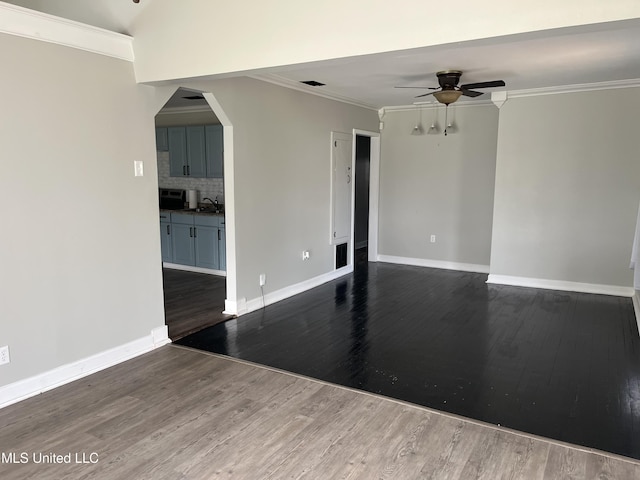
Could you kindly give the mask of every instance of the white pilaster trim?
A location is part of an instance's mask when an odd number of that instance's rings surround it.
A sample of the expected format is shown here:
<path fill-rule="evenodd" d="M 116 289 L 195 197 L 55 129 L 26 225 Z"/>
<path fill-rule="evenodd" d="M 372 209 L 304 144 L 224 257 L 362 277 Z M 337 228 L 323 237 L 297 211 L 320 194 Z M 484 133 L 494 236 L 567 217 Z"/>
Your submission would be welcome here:
<path fill-rule="evenodd" d="M 425 267 L 461 271 L 487 274 L 489 272 L 489 265 L 465 263 L 428 259 L 404 257 L 388 255 L 378 255 L 378 261 L 389 263 Z"/>
<path fill-rule="evenodd" d="M 490 274 L 486 283 L 493 284 L 510 285 L 553 290 L 586 293 L 608 295 L 626 297 L 633 297 L 635 293 L 633 287 L 627 287 L 611 285 L 596 284 L 576 282 L 514 276 Z"/>
<path fill-rule="evenodd" d="M 491 93 L 491 100 L 496 106 L 499 109 L 503 106 L 506 101 L 508 96 L 507 91 L 496 91 Z"/>
<path fill-rule="evenodd" d="M 0 387 L 0 408 L 2 408 L 66 384 L 128 360 L 163 346 L 172 342 L 168 336 L 168 329 L 166 325 L 153 329 L 147 336 L 62 366 L 53 369 L 23 380 Z"/>
<path fill-rule="evenodd" d="M 130 36 L 36 11 L 0 1 L 0 32 L 11 35 L 52 43 L 132 62 L 134 61 L 133 38 Z"/>

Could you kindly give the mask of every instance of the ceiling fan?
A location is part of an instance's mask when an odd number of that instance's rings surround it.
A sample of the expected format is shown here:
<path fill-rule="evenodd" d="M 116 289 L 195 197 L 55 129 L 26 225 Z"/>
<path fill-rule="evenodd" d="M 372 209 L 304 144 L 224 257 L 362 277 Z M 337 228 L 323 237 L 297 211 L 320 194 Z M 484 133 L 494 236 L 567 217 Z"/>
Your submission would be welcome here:
<path fill-rule="evenodd" d="M 504 87 L 506 83 L 502 80 L 498 80 L 466 84 L 458 86 L 461 77 L 463 72 L 458 70 L 444 70 L 436 73 L 440 87 L 404 87 L 400 86 L 394 88 L 418 88 L 435 90 L 415 97 L 419 98 L 432 95 L 442 104 L 448 105 L 457 101 L 460 96 L 476 97 L 481 95 L 485 92 L 476 91 L 473 89 L 497 87 Z"/>

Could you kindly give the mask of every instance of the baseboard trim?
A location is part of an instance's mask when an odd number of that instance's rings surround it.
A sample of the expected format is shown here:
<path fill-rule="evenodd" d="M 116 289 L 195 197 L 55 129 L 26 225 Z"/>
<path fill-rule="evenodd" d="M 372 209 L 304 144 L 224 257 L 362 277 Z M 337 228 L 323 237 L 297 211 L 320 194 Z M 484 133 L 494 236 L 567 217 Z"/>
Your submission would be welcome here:
<path fill-rule="evenodd" d="M 634 294 L 632 298 L 636 320 L 638 328 L 639 333 L 640 335 L 640 290 L 634 290 Z"/>
<path fill-rule="evenodd" d="M 437 260 L 405 257 L 388 255 L 378 255 L 378 261 L 382 262 L 415 266 L 470 272 L 479 273 L 489 273 L 489 265 L 476 264 L 453 262 Z"/>
<path fill-rule="evenodd" d="M 633 287 L 626 287 L 610 285 L 606 285 L 544 279 L 514 276 L 490 274 L 486 283 L 492 284 L 496 284 L 527 287 L 553 290 L 597 294 L 627 297 L 633 297 L 635 293 Z"/>
<path fill-rule="evenodd" d="M 29 378 L 0 387 L 0 408 L 2 408 L 53 389 L 131 359 L 165 345 L 171 343 L 168 334 L 168 329 L 166 325 L 155 329 L 147 336 L 74 362 L 56 368 Z"/>
<path fill-rule="evenodd" d="M 312 278 L 264 295 L 264 304 L 262 296 L 245 301 L 243 298 L 242 304 L 237 306 L 245 308 L 239 309 L 237 315 L 241 315 L 258 310 L 264 307 L 291 297 L 353 272 L 353 265 L 349 265 L 338 269 Z"/>
<path fill-rule="evenodd" d="M 238 316 L 238 312 L 245 311 L 246 309 L 246 298 L 240 298 L 242 299 L 236 300 L 225 299 L 225 308 L 223 312 L 225 314 Z"/>
<path fill-rule="evenodd" d="M 163 262 L 162 267 L 171 269 L 191 272 L 198 273 L 202 273 L 211 275 L 222 276 L 226 276 L 226 271 L 205 268 L 186 265 L 176 264 L 167 262 Z"/>

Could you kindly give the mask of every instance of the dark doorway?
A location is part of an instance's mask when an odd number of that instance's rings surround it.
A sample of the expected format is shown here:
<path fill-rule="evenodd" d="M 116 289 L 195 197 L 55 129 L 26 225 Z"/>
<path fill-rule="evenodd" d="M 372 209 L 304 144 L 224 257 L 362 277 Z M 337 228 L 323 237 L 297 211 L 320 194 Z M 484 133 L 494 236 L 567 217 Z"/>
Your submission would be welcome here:
<path fill-rule="evenodd" d="M 364 262 L 366 264 L 368 257 L 369 203 L 370 187 L 370 164 L 371 142 L 370 136 L 356 135 L 355 164 L 355 194 L 354 217 L 354 268 L 356 268 Z"/>

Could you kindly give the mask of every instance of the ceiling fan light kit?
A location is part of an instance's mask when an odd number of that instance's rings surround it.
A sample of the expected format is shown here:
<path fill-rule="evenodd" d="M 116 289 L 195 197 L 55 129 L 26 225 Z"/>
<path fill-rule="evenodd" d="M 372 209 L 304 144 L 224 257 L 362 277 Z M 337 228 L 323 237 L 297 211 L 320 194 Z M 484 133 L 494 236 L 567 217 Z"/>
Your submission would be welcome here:
<path fill-rule="evenodd" d="M 434 92 L 433 94 L 436 99 L 441 103 L 448 106 L 450 104 L 455 102 L 462 96 L 462 92 L 458 90 L 441 90 L 443 91 Z"/>

